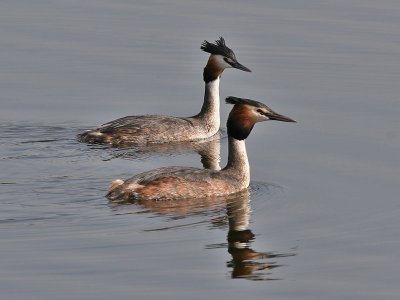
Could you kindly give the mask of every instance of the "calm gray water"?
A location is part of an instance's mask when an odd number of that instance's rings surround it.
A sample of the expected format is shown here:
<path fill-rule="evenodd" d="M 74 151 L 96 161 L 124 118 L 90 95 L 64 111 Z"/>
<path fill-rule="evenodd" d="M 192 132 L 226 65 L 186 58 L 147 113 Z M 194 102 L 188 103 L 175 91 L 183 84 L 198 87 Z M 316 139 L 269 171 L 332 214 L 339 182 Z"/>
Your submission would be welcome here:
<path fill-rule="evenodd" d="M 0 5 L 0 188 L 0 287 L 2 299 L 262 299 L 398 299 L 400 294 L 398 264 L 400 252 L 400 104 L 400 2 L 394 0 L 304 1 L 180 1 L 31 1 L 3 1 Z M 253 180 L 249 191 L 230 199 L 182 203 L 109 203 L 104 196 L 111 180 L 130 176 L 159 166 L 178 165 L 201 166 L 199 154 L 184 147 L 175 153 L 173 149 L 114 149 L 77 143 L 74 136 L 83 130 L 128 114 L 160 113 L 186 116 L 199 112 L 203 95 L 202 71 L 208 55 L 198 50 L 202 40 L 216 40 L 222 34 L 240 62 L 252 69 L 253 73 L 225 70 L 221 83 L 221 98 L 232 95 L 260 100 L 276 110 L 297 120 L 297 124 L 266 122 L 257 125 L 247 142 Z M 222 139 L 219 146 L 222 166 L 227 161 L 226 139 Z M 223 104 L 221 114 L 223 124 L 231 107 Z"/>

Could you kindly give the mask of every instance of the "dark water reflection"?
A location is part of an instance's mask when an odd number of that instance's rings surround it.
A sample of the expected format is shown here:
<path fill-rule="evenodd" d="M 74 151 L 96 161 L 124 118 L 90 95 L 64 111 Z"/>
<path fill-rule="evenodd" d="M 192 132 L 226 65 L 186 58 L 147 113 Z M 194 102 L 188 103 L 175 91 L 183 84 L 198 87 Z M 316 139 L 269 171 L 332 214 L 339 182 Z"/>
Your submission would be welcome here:
<path fill-rule="evenodd" d="M 189 219 L 176 225 L 164 226 L 157 228 L 143 230 L 148 232 L 177 230 L 202 225 L 209 225 L 209 230 L 218 229 L 227 230 L 227 235 L 226 242 L 205 245 L 205 249 L 218 249 L 225 248 L 231 256 L 231 260 L 225 263 L 231 278 L 252 280 L 256 281 L 265 280 L 281 280 L 281 278 L 274 277 L 272 270 L 281 266 L 278 259 L 297 255 L 295 253 L 261 252 L 254 249 L 252 245 L 257 237 L 249 227 L 251 215 L 251 207 L 250 205 L 251 197 L 265 196 L 275 190 L 280 188 L 276 186 L 262 183 L 253 183 L 252 186 L 242 192 L 224 197 L 217 197 L 213 198 L 163 201 L 144 201 L 132 200 L 120 202 L 110 202 L 111 207 L 115 210 L 117 215 L 129 213 L 130 205 L 141 208 L 135 214 L 153 214 L 175 221 Z"/>
<path fill-rule="evenodd" d="M 295 254 L 267 252 L 260 252 L 253 249 L 252 244 L 255 239 L 255 234 L 249 229 L 250 215 L 250 195 L 248 191 L 245 191 L 227 203 L 227 215 L 229 223 L 229 229 L 227 237 L 228 245 L 228 252 L 232 255 L 232 260 L 227 263 L 228 268 L 232 268 L 231 274 L 232 278 L 243 278 L 253 280 L 277 280 L 270 271 L 275 268 L 280 267 L 276 260 L 282 257 L 294 256 Z"/>
<path fill-rule="evenodd" d="M 220 149 L 221 139 L 226 138 L 226 132 L 222 130 L 211 138 L 198 141 L 183 142 L 171 144 L 170 143 L 156 144 L 149 144 L 145 146 L 141 146 L 125 144 L 116 146 L 96 144 L 87 145 L 89 149 L 99 149 L 108 151 L 110 155 L 108 160 L 119 158 L 131 160 L 151 158 L 153 156 L 175 156 L 190 153 L 197 153 L 200 157 L 200 161 L 205 169 L 220 170 Z"/>

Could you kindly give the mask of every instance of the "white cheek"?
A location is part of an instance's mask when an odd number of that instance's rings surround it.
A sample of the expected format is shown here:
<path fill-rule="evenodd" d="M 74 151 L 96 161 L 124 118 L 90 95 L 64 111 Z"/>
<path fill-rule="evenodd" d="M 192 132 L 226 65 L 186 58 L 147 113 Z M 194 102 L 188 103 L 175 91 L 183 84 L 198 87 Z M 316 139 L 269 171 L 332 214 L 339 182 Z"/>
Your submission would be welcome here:
<path fill-rule="evenodd" d="M 268 121 L 269 119 L 269 118 L 253 110 L 252 111 L 252 115 L 255 121 L 257 122 Z"/>
<path fill-rule="evenodd" d="M 223 56 L 220 55 L 216 55 L 216 61 L 219 67 L 224 68 L 232 68 L 232 66 L 225 61 Z"/>
<path fill-rule="evenodd" d="M 257 122 L 261 122 L 271 120 L 267 117 L 259 114 L 257 120 Z"/>

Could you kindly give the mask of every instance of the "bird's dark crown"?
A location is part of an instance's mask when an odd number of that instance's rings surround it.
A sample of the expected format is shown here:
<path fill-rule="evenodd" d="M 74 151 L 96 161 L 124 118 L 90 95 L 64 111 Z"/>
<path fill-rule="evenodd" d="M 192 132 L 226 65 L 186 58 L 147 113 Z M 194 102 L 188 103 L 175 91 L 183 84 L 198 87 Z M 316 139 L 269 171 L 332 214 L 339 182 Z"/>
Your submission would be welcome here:
<path fill-rule="evenodd" d="M 225 99 L 226 103 L 231 104 L 244 104 L 249 105 L 255 107 L 264 108 L 269 109 L 266 105 L 260 102 L 254 100 L 242 98 L 234 97 L 235 96 L 230 96 Z"/>

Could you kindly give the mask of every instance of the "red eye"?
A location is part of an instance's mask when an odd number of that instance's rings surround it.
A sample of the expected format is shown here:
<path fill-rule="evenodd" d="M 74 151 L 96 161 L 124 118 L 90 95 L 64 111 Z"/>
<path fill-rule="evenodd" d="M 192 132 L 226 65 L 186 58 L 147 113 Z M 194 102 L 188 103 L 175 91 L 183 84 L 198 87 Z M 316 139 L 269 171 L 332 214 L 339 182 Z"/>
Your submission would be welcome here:
<path fill-rule="evenodd" d="M 261 109 L 257 109 L 257 112 L 261 113 L 259 114 L 264 114 L 264 113 Z"/>

